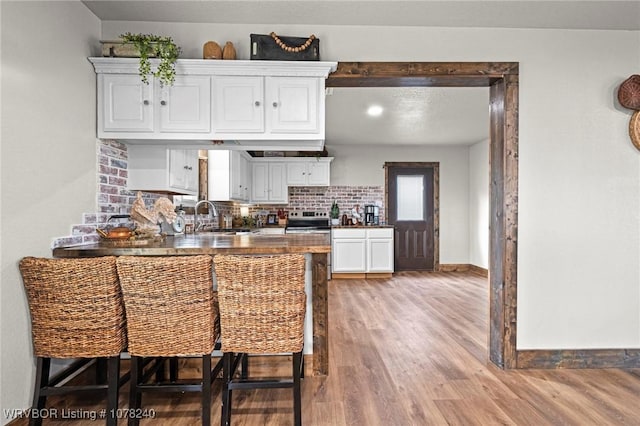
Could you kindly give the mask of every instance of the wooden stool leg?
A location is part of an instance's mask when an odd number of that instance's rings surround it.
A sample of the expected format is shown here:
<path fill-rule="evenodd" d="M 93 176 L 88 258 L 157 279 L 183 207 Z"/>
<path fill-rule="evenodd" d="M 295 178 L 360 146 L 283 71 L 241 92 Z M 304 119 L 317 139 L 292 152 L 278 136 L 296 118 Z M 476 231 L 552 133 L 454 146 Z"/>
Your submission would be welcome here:
<path fill-rule="evenodd" d="M 108 357 L 107 377 L 108 383 L 108 395 L 106 424 L 109 426 L 117 426 L 117 414 L 119 394 L 120 366 L 120 355 Z"/>
<path fill-rule="evenodd" d="M 211 422 L 211 355 L 209 354 L 203 356 L 202 391 L 202 426 L 210 426 Z"/>
<path fill-rule="evenodd" d="M 50 358 L 37 357 L 36 372 L 32 410 L 36 410 L 39 415 L 40 410 L 45 409 L 46 399 L 46 395 L 42 395 L 41 391 L 48 386 L 50 370 Z M 42 418 L 38 415 L 35 418 L 32 414 L 30 417 L 29 424 L 31 426 L 42 425 Z"/>
<path fill-rule="evenodd" d="M 293 354 L 293 380 L 294 416 L 294 424 L 297 426 L 301 426 L 301 382 L 300 372 L 302 360 L 302 352 L 298 352 Z"/>

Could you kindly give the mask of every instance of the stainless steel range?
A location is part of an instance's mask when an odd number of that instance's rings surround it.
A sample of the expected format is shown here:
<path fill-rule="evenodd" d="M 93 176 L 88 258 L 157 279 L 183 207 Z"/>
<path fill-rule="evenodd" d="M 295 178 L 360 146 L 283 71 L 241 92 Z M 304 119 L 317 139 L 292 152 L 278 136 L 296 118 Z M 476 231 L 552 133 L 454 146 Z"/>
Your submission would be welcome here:
<path fill-rule="evenodd" d="M 298 210 L 289 212 L 287 224 L 284 232 L 288 234 L 299 233 L 330 233 L 330 220 L 328 211 L 307 211 Z"/>

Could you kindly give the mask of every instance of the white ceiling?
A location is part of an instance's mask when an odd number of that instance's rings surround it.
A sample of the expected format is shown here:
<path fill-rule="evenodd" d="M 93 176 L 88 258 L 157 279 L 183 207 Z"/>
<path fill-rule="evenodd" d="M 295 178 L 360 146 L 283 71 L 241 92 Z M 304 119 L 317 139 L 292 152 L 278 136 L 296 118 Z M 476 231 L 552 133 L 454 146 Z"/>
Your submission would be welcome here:
<path fill-rule="evenodd" d="M 475 0 L 471 1 L 421 1 L 377 0 L 371 1 L 337 0 L 308 0 L 286 1 L 263 0 L 205 1 L 102 1 L 84 0 L 84 4 L 102 21 L 146 21 L 202 23 L 348 25 L 543 28 L 640 30 L 640 0 L 628 1 L 551 1 L 547 0 L 531 1 L 508 0 L 502 1 Z M 326 142 L 331 145 L 414 145 L 425 144 L 448 145 L 469 145 L 487 138 L 489 130 L 488 99 L 488 88 L 333 88 L 333 94 L 327 97 L 327 110 Z M 380 104 L 385 110 L 378 119 L 372 119 L 364 113 L 370 104 Z"/>

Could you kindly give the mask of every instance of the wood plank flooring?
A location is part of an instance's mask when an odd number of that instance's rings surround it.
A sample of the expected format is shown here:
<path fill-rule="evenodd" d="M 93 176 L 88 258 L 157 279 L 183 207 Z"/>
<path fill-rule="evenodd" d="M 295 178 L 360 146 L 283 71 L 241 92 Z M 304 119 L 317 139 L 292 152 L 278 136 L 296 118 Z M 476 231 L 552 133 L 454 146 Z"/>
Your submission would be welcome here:
<path fill-rule="evenodd" d="M 469 273 L 427 273 L 407 272 L 395 274 L 392 279 L 332 280 L 329 284 L 330 375 L 326 377 L 306 377 L 303 381 L 303 423 L 309 425 L 591 425 L 640 425 L 640 370 L 603 369 L 581 370 L 529 370 L 503 371 L 488 362 L 488 280 Z M 234 410 L 232 419 L 233 425 L 292 425 L 292 402 L 289 390 L 234 391 Z M 155 409 L 157 418 L 140 422 L 149 425 L 200 425 L 198 394 L 161 394 L 143 396 L 143 407 Z M 99 397 L 67 397 L 50 398 L 50 405 L 62 409 L 84 408 L 98 410 L 103 406 Z M 220 416 L 219 384 L 214 386 L 212 422 L 218 424 Z M 278 360 L 252 363 L 252 372 L 267 374 L 267 367 Z M 58 419 L 47 424 L 95 425 L 94 420 L 68 421 Z M 196 364 L 188 362 L 182 373 L 198 375 Z M 127 408 L 127 386 L 122 389 L 120 408 Z M 287 373 L 290 364 L 276 366 L 277 373 Z M 13 424 L 27 424 L 23 419 Z"/>

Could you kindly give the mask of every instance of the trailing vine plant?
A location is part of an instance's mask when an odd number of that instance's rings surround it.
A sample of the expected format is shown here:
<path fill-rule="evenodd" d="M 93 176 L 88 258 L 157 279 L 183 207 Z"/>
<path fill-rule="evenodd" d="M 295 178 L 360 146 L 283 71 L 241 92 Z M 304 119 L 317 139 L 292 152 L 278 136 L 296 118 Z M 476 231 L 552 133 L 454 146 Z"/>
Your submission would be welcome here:
<path fill-rule="evenodd" d="M 181 50 L 173 41 L 171 37 L 159 36 L 151 34 L 133 34 L 128 32 L 120 35 L 123 42 L 132 43 L 138 50 L 140 54 L 140 58 L 139 73 L 143 82 L 148 84 L 148 76 L 152 74 L 159 79 L 161 86 L 174 84 L 175 78 L 175 63 L 181 51 Z M 152 56 L 159 58 L 160 62 L 155 72 L 151 71 L 151 64 L 149 58 Z"/>

